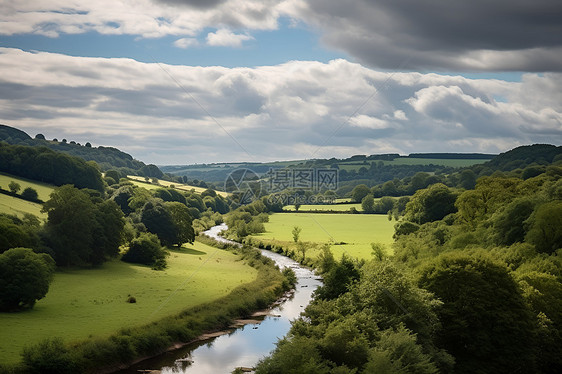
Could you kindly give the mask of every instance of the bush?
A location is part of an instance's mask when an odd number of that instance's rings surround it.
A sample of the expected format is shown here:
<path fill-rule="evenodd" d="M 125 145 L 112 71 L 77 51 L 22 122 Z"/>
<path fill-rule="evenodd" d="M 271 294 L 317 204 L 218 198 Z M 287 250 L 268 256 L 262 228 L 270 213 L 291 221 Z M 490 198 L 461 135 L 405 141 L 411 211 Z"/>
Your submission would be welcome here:
<path fill-rule="evenodd" d="M 128 250 L 122 257 L 123 262 L 138 263 L 157 267 L 161 269 L 165 267 L 165 257 L 166 253 L 162 247 L 158 238 L 155 234 L 149 233 L 142 233 L 139 237 L 132 240 Z"/>
<path fill-rule="evenodd" d="M 48 254 L 37 254 L 28 248 L 12 248 L 0 255 L 0 311 L 14 311 L 24 309 L 32 308 L 36 301 L 42 298 L 47 294 L 50 282 L 52 281 L 54 270 L 54 261 Z"/>
<path fill-rule="evenodd" d="M 63 374 L 67 373 L 71 374 L 81 372 L 81 365 L 77 355 L 70 351 L 64 344 L 61 338 L 48 338 L 33 346 L 25 348 L 22 354 L 24 364 L 26 368 L 26 372 L 32 373 L 51 374 Z"/>
<path fill-rule="evenodd" d="M 29 201 L 38 201 L 38 194 L 36 190 L 30 187 L 28 187 L 24 189 L 21 194 L 21 198 L 22 198 Z"/>

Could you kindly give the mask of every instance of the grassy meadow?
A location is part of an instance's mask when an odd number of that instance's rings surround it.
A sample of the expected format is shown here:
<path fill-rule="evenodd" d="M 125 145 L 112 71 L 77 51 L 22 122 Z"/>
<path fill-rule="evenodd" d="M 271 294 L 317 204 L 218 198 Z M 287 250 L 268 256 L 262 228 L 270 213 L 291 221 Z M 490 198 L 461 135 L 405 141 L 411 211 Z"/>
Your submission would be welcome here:
<path fill-rule="evenodd" d="M 25 213 L 33 214 L 41 219 L 47 219 L 47 213 L 41 213 L 42 205 L 37 203 L 32 202 L 8 195 L 0 194 L 0 213 L 12 214 L 22 218 Z"/>
<path fill-rule="evenodd" d="M 18 193 L 21 193 L 25 188 L 30 187 L 36 190 L 38 194 L 39 199 L 46 201 L 50 198 L 50 193 L 54 190 L 55 186 L 23 178 L 1 173 L 0 176 L 0 186 L 5 190 L 9 190 L 8 186 L 11 181 L 13 181 L 20 184 L 21 188 Z"/>
<path fill-rule="evenodd" d="M 473 165 L 485 163 L 490 160 L 484 159 L 442 159 L 420 158 L 412 158 L 405 157 L 401 158 L 397 158 L 392 161 L 381 161 L 386 165 L 431 165 L 429 164 L 451 167 L 468 167 Z M 364 164 L 356 161 L 342 162 L 337 165 L 342 170 L 350 171 L 353 170 L 357 171 L 362 167 L 369 168 L 371 162 L 379 163 L 379 160 L 372 160 Z"/>
<path fill-rule="evenodd" d="M 299 240 L 306 242 L 325 243 L 331 244 L 331 249 L 337 259 L 344 253 L 353 257 L 366 259 L 371 257 L 371 248 L 370 243 L 377 242 L 385 245 L 390 252 L 390 245 L 393 241 L 392 237 L 394 230 L 395 221 L 388 221 L 387 215 L 365 214 L 288 213 L 276 213 L 269 216 L 269 222 L 265 223 L 266 232 L 252 236 L 266 243 L 274 243 L 294 247 L 292 232 L 294 226 L 298 226 L 302 229 Z M 307 253 L 307 257 L 313 258 L 317 256 L 320 248 L 311 248 Z M 347 244 L 335 244 L 342 242 Z"/>
<path fill-rule="evenodd" d="M 171 182 L 163 180 L 158 180 L 159 185 L 156 185 L 146 181 L 144 177 L 127 175 L 127 176 L 131 181 L 132 183 L 138 186 L 143 187 L 150 190 L 159 188 L 164 187 L 169 187 L 173 184 L 177 190 L 189 191 L 194 190 L 195 192 L 200 194 L 206 190 L 206 188 L 198 187 L 175 182 Z M 228 197 L 228 193 L 221 191 L 216 191 L 217 194 L 224 197 Z"/>
<path fill-rule="evenodd" d="M 48 337 L 59 336 L 68 341 L 83 340 L 93 336 L 104 337 L 124 327 L 141 326 L 197 305 L 211 301 L 226 295 L 240 284 L 251 282 L 257 277 L 257 270 L 248 266 L 234 254 L 196 242 L 192 245 L 186 245 L 180 250 L 172 250 L 168 260 L 168 268 L 163 271 L 155 271 L 145 266 L 125 263 L 117 260 L 106 263 L 101 268 L 72 270 L 57 272 L 46 297 L 38 302 L 32 310 L 18 313 L 0 313 L 0 362 L 7 364 L 18 362 L 23 347 Z M 136 297 L 136 303 L 125 302 L 129 295 Z"/>
<path fill-rule="evenodd" d="M 304 204 L 299 207 L 299 211 L 329 211 L 342 212 L 349 211 L 353 207 L 358 211 L 362 211 L 362 207 L 360 203 L 351 203 L 347 204 L 332 204 L 304 205 Z M 283 207 L 283 210 L 288 211 L 296 211 L 295 206 L 293 205 L 288 205 Z"/>

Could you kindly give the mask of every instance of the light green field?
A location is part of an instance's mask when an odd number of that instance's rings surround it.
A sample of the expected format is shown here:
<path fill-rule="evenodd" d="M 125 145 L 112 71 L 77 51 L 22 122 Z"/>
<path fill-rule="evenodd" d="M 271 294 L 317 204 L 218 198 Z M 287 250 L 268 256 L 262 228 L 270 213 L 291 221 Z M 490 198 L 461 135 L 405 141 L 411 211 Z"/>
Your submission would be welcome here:
<path fill-rule="evenodd" d="M 18 193 L 21 193 L 25 188 L 30 187 L 36 190 L 38 194 L 39 199 L 45 201 L 49 200 L 51 194 L 55 187 L 55 186 L 27 179 L 6 174 L 0 174 L 0 186 L 5 190 L 9 190 L 8 186 L 11 181 L 13 181 L 20 184 L 21 188 Z"/>
<path fill-rule="evenodd" d="M 301 205 L 299 208 L 300 211 L 339 211 L 337 212 L 349 211 L 353 207 L 358 211 L 362 211 L 362 207 L 360 203 L 352 203 L 348 204 L 333 204 L 311 205 Z M 294 211 L 296 210 L 294 205 L 283 206 L 283 210 L 288 211 Z"/>
<path fill-rule="evenodd" d="M 47 214 L 41 212 L 42 206 L 41 204 L 35 203 L 21 199 L 11 196 L 0 194 L 0 213 L 4 213 L 16 215 L 19 217 L 23 217 L 24 213 L 29 213 L 34 215 L 42 219 L 47 219 Z"/>
<path fill-rule="evenodd" d="M 392 237 L 394 230 L 395 221 L 388 221 L 387 215 L 363 214 L 335 214 L 313 213 L 276 213 L 269 216 L 269 222 L 265 223 L 266 232 L 253 237 L 266 242 L 277 242 L 281 244 L 293 246 L 292 232 L 294 225 L 303 228 L 299 239 L 304 242 L 331 243 L 331 249 L 337 259 L 344 253 L 354 257 L 367 259 L 371 257 L 371 248 L 370 243 L 377 242 L 385 245 L 390 252 L 390 245 L 393 241 Z M 307 256 L 313 258 L 318 255 L 319 250 L 307 251 Z M 343 245 L 332 245 L 340 242 L 348 243 Z"/>
<path fill-rule="evenodd" d="M 106 336 L 124 327 L 139 326 L 178 313 L 184 309 L 222 297 L 241 284 L 253 281 L 258 271 L 246 265 L 231 253 L 196 242 L 179 250 L 174 250 L 168 258 L 168 268 L 163 271 L 155 271 L 145 266 L 129 264 L 119 261 L 113 261 L 105 264 L 99 269 L 76 270 L 57 273 L 46 297 L 38 302 L 32 310 L 19 313 L 0 313 L 0 363 L 16 363 L 23 346 L 34 343 L 46 337 L 60 336 L 69 341 L 86 339 L 92 336 Z M 132 304 L 126 302 L 128 295 L 134 296 L 138 302 Z"/>
<path fill-rule="evenodd" d="M 381 161 L 386 165 L 431 165 L 429 164 L 453 167 L 467 167 L 478 164 L 482 164 L 488 161 L 487 159 L 441 159 L 419 158 L 397 158 L 392 161 Z M 338 166 L 341 170 L 351 171 L 352 170 L 358 171 L 362 167 L 369 168 L 372 162 L 376 163 L 380 160 L 370 160 L 365 164 L 359 164 L 358 161 L 347 163 L 339 163 Z"/>
<path fill-rule="evenodd" d="M 171 182 L 163 180 L 158 180 L 158 185 L 146 182 L 144 177 L 137 176 L 133 176 L 129 175 L 128 178 L 136 185 L 151 190 L 164 187 L 169 187 L 172 185 L 179 190 L 189 191 L 194 190 L 195 192 L 200 194 L 206 190 L 206 188 L 198 187 L 179 183 L 175 182 Z M 228 193 L 221 191 L 216 191 L 217 194 L 224 197 L 228 197 Z"/>

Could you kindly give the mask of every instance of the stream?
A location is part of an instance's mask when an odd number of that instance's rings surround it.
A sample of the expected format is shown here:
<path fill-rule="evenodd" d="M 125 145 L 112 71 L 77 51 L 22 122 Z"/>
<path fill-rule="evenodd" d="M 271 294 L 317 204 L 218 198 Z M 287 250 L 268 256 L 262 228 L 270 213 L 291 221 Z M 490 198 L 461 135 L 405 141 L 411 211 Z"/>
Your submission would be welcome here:
<path fill-rule="evenodd" d="M 311 271 L 289 258 L 267 250 L 261 250 L 262 255 L 272 259 L 282 269 L 288 267 L 292 268 L 297 277 L 297 283 L 295 291 L 291 297 L 272 307 L 265 316 L 251 318 L 257 321 L 232 330 L 227 334 L 206 340 L 187 345 L 183 347 L 143 361 L 117 373 L 124 374 L 131 374 L 152 370 L 163 373 L 220 374 L 228 374 L 238 367 L 253 368 L 260 359 L 268 355 L 275 347 L 275 343 L 289 332 L 291 321 L 297 318 L 309 303 L 313 292 L 321 283 L 317 276 Z M 228 227 L 223 223 L 204 232 L 204 234 L 222 242 L 238 244 L 223 238 L 219 234 Z"/>

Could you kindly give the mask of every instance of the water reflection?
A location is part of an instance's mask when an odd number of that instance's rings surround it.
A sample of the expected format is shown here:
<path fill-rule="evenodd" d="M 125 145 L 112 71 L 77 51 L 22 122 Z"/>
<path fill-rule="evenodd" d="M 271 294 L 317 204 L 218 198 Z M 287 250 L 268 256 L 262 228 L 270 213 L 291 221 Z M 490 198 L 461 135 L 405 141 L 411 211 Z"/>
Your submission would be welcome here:
<path fill-rule="evenodd" d="M 138 370 L 159 370 L 163 373 L 212 374 L 229 374 L 237 367 L 254 367 L 260 359 L 268 355 L 274 348 L 277 341 L 288 333 L 290 326 L 290 321 L 297 318 L 311 300 L 311 294 L 321 283 L 310 270 L 300 267 L 298 263 L 284 256 L 265 250 L 261 254 L 274 260 L 280 268 L 291 267 L 295 272 L 298 282 L 293 296 L 275 308 L 258 324 L 249 324 L 235 330 L 229 334 L 220 336 L 207 342 L 199 342 L 145 361 L 118 373 L 127 374 L 138 373 Z M 217 238 L 219 232 L 226 229 L 226 225 L 216 226 L 206 233 L 210 236 Z M 219 240 L 226 241 L 226 239 L 218 237 Z"/>

